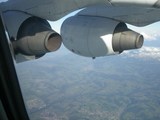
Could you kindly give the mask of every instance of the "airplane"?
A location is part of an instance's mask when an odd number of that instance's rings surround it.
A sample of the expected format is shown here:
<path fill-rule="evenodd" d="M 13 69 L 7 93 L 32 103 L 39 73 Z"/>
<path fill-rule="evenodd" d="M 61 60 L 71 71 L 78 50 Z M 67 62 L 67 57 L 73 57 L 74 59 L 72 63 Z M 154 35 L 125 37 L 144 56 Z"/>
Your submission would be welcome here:
<path fill-rule="evenodd" d="M 36 0 L 32 1 L 26 0 L 1 0 L 0 3 L 1 16 L 0 21 L 0 59 L 1 71 L 0 88 L 1 94 L 0 109 L 0 119 L 5 120 L 9 119 L 16 120 L 28 120 L 29 118 L 24 104 L 22 95 L 18 81 L 15 69 L 15 64 L 21 62 L 29 60 L 36 59 L 43 57 L 46 53 L 56 51 L 60 48 L 62 42 L 66 48 L 72 52 L 79 55 L 93 58 L 110 55 L 116 55 L 121 53 L 126 50 L 141 48 L 143 44 L 144 39 L 142 35 L 132 30 L 127 27 L 126 23 L 140 27 L 145 26 L 151 24 L 160 20 L 159 12 L 160 4 L 160 0 L 80 0 Z M 74 11 L 79 9 L 83 9 L 75 15 L 66 19 L 63 23 L 61 29 L 61 34 L 59 34 L 52 29 L 48 21 L 55 21 Z"/>

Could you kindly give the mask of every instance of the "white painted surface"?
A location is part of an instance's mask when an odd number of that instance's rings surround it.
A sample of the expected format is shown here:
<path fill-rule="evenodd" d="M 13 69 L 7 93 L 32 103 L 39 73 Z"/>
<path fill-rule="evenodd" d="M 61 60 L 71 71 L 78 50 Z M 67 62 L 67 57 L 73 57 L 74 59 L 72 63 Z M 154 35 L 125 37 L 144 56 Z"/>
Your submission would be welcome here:
<path fill-rule="evenodd" d="M 0 3 L 0 7 L 2 11 L 15 10 L 21 11 L 39 17 L 49 20 L 53 20 L 51 21 L 57 20 L 70 13 L 74 11 L 85 7 L 97 5 L 110 5 L 108 1 L 106 0 L 8 0 L 10 1 Z"/>
<path fill-rule="evenodd" d="M 109 0 L 113 5 L 122 6 L 136 6 L 147 7 L 151 7 L 159 0 Z"/>
<path fill-rule="evenodd" d="M 76 16 L 69 18 L 65 21 L 64 22 L 61 29 L 61 32 L 63 43 L 69 50 L 79 55 L 90 57 L 96 57 L 109 55 L 113 54 L 117 54 L 113 51 L 112 44 L 112 35 L 114 31 L 115 28 L 119 22 L 110 19 L 104 18 L 93 17 L 81 16 Z"/>

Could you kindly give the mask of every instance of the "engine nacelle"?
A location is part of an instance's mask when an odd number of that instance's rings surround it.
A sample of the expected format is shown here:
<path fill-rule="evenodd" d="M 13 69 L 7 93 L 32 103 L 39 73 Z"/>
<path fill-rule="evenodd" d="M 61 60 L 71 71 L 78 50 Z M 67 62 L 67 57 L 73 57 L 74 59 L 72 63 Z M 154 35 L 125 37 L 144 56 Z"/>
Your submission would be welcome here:
<path fill-rule="evenodd" d="M 34 17 L 30 17 L 32 18 L 29 18 L 23 22 L 18 31 L 17 38 L 19 40 L 13 41 L 13 43 L 14 49 L 16 54 L 19 53 L 26 55 L 42 55 L 48 52 L 50 52 L 58 50 L 61 44 L 61 36 L 57 33 L 52 30 L 49 24 L 46 20 L 40 18 Z"/>
<path fill-rule="evenodd" d="M 31 16 L 22 12 L 14 11 L 8 11 L 4 13 L 3 14 L 4 20 L 9 33 L 12 44 L 14 50 L 15 56 L 17 62 L 26 61 L 27 59 L 35 59 L 42 57 L 45 53 L 55 51 L 59 49 L 61 45 L 61 37 L 59 34 L 52 30 L 50 25 L 46 20 L 39 18 Z M 24 58 L 24 59 L 22 60 L 18 60 L 21 59 Z M 24 60 L 26 57 L 27 58 L 26 60 Z"/>
<path fill-rule="evenodd" d="M 63 42 L 66 47 L 67 48 L 71 51 L 79 55 L 85 56 L 88 57 L 96 57 L 110 55 L 119 54 L 124 51 L 122 50 L 134 49 L 142 47 L 143 41 L 143 36 L 127 28 L 126 24 L 124 23 L 109 19 L 105 18 L 98 17 L 80 16 L 74 16 L 65 20 L 61 28 L 61 33 Z"/>

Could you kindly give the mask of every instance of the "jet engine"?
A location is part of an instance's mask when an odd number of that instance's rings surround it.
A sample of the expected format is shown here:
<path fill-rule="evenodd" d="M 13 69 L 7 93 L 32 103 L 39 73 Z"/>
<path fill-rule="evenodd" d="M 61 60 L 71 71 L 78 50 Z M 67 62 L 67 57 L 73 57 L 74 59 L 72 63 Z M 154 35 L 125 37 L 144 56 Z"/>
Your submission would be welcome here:
<path fill-rule="evenodd" d="M 68 48 L 71 51 L 79 55 L 85 56 L 88 57 L 95 57 L 111 55 L 118 54 L 122 53 L 125 50 L 141 48 L 143 44 L 143 36 L 127 28 L 126 24 L 125 23 L 106 18 L 99 17 L 83 16 L 79 16 L 77 15 L 66 19 L 62 25 L 61 30 L 62 39 L 63 43 L 67 49 Z"/>
<path fill-rule="evenodd" d="M 4 20 L 10 36 L 11 42 L 13 47 L 16 60 L 18 62 L 26 61 L 28 59 L 36 59 L 41 57 L 48 52 L 50 52 L 55 51 L 59 49 L 61 45 L 61 36 L 53 30 L 52 29 L 50 25 L 46 20 L 26 14 L 22 12 L 16 11 L 8 11 L 4 13 L 3 14 Z M 22 59 L 23 57 L 23 60 L 19 60 L 17 59 Z"/>
<path fill-rule="evenodd" d="M 61 36 L 57 33 L 52 30 L 49 24 L 46 20 L 40 18 L 34 17 L 30 17 L 32 18 L 29 18 L 23 22 L 18 31 L 17 38 L 17 40 L 13 42 L 14 49 L 16 54 L 19 53 L 26 55 L 38 55 L 45 54 L 45 53 L 58 50 L 61 44 Z"/>

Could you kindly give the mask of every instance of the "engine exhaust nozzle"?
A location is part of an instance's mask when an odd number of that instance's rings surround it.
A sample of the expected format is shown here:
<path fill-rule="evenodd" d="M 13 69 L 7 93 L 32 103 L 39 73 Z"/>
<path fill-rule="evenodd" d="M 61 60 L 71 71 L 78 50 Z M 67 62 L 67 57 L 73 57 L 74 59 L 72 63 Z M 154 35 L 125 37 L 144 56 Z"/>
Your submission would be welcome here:
<path fill-rule="evenodd" d="M 123 50 L 136 49 L 141 48 L 143 44 L 144 39 L 142 35 L 127 28 L 127 27 L 124 23 L 120 23 L 120 25 L 119 23 L 115 29 L 113 36 L 112 47 L 113 45 L 113 50 L 116 52 L 122 52 Z"/>

